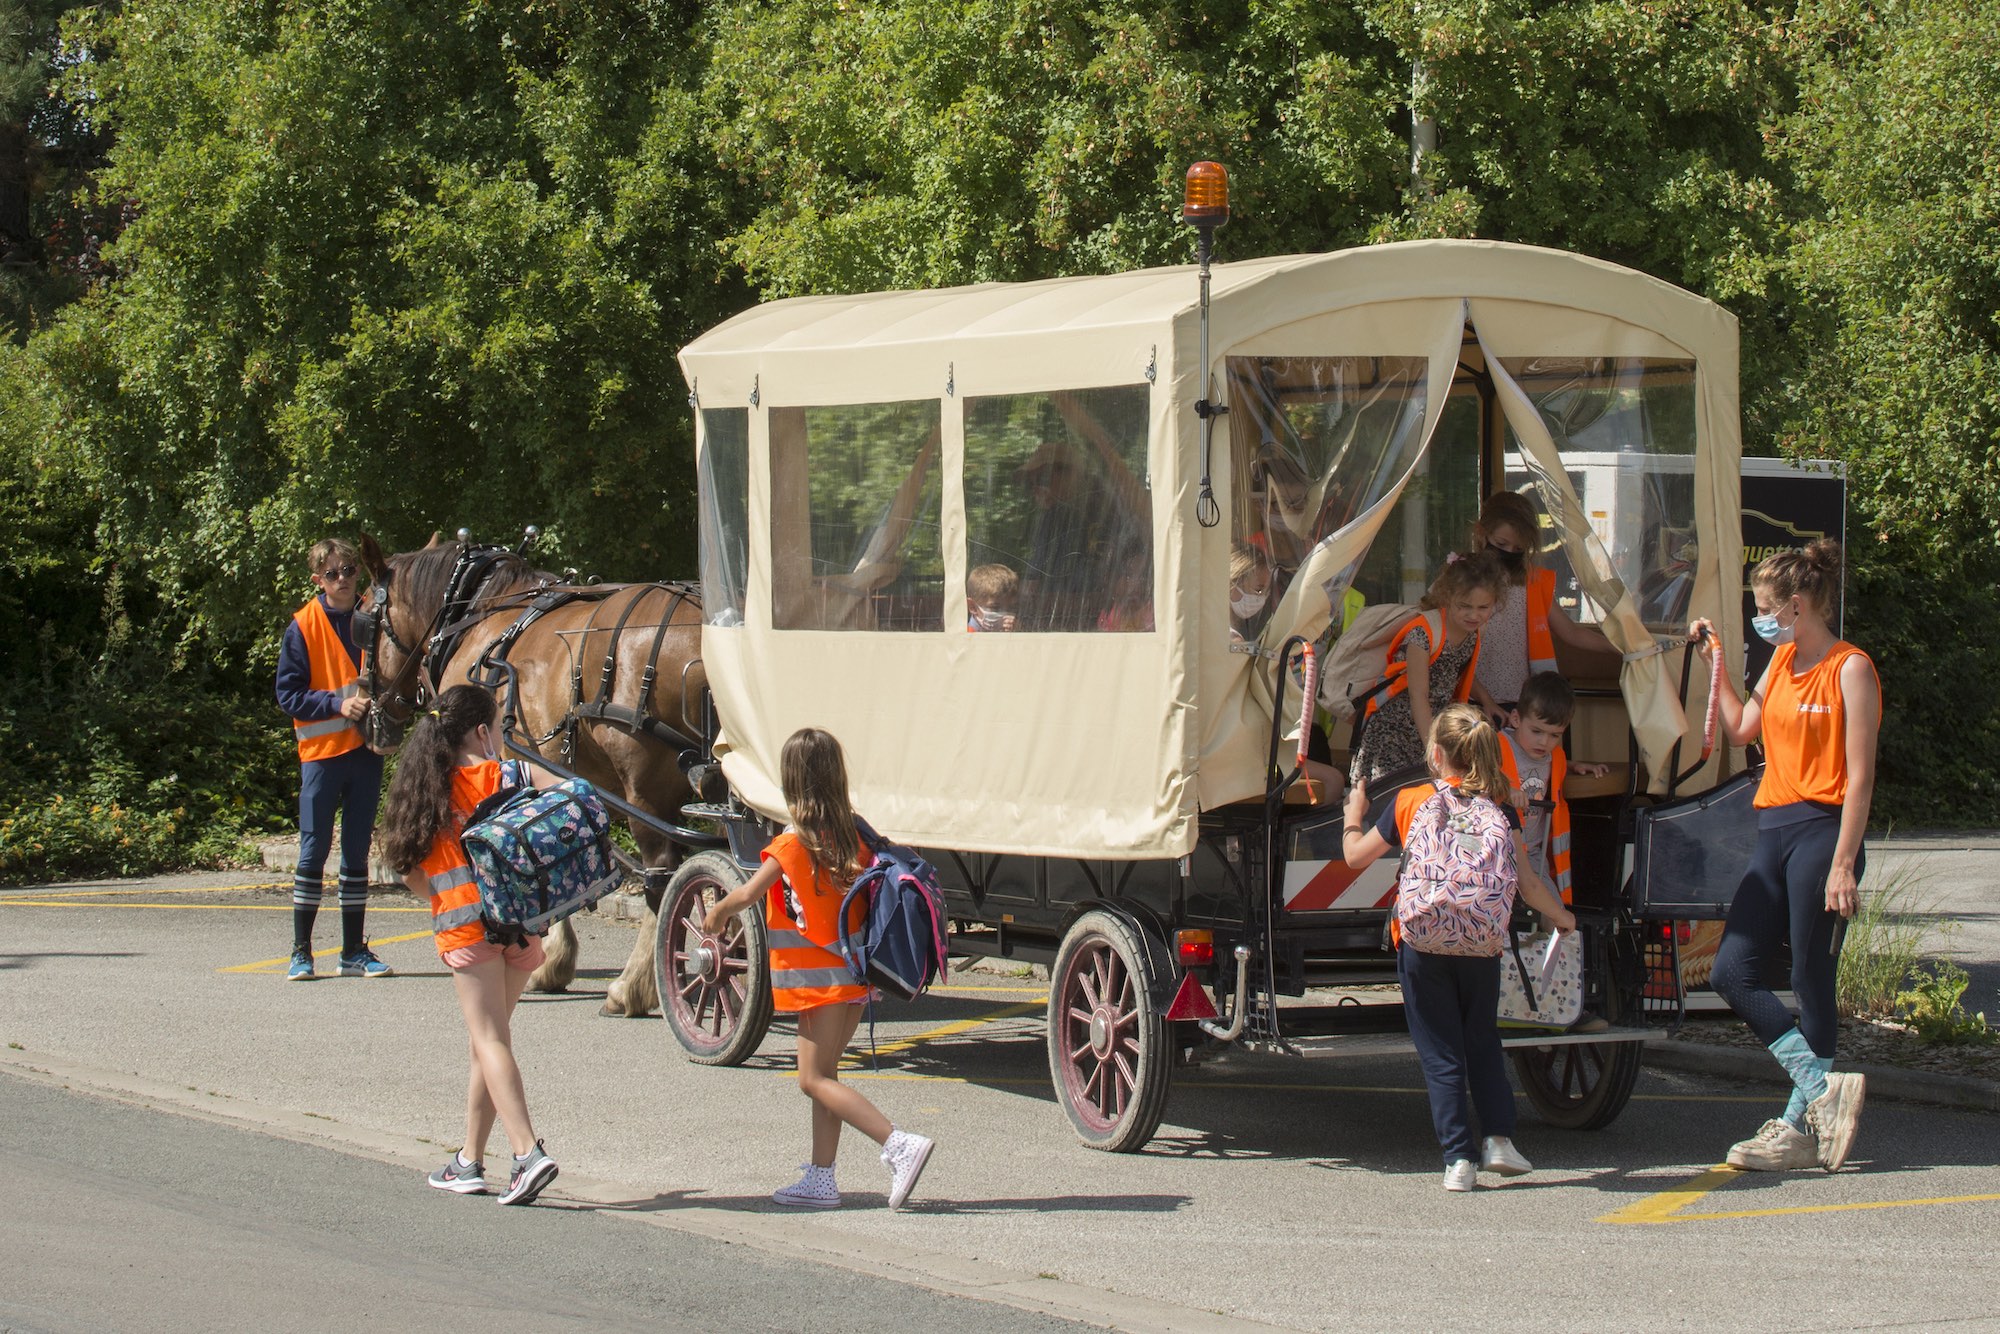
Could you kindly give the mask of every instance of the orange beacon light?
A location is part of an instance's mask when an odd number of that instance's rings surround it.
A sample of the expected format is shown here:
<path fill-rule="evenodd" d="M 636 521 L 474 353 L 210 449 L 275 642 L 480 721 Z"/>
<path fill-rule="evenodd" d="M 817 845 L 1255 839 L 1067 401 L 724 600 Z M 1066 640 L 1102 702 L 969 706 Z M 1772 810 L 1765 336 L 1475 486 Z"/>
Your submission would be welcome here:
<path fill-rule="evenodd" d="M 1191 165 L 1186 176 L 1182 214 L 1184 222 L 1204 229 L 1224 224 L 1230 219 L 1228 171 L 1220 164 L 1212 161 L 1200 161 Z"/>

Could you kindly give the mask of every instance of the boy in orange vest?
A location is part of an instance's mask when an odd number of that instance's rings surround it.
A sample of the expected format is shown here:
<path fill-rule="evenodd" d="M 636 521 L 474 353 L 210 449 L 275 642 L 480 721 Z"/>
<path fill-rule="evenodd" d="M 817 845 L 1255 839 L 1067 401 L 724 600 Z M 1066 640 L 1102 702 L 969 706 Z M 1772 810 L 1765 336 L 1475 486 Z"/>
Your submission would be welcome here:
<path fill-rule="evenodd" d="M 1511 726 L 1499 735 L 1502 765 L 1523 827 L 1523 838 L 1533 869 L 1553 888 L 1567 906 L 1572 900 L 1570 816 L 1561 788 L 1570 769 L 1583 776 L 1601 776 L 1609 772 L 1605 764 L 1585 763 L 1569 764 L 1561 741 L 1575 711 L 1575 694 L 1566 680 L 1555 671 L 1542 671 L 1528 677 L 1521 687 Z M 1572 1027 L 1580 1031 L 1600 1031 L 1608 1026 L 1601 1017 L 1586 1015 Z"/>
<path fill-rule="evenodd" d="M 368 706 L 359 689 L 360 654 L 352 638 L 352 616 L 358 600 L 356 548 L 338 537 L 316 542 L 309 555 L 312 583 L 321 591 L 296 613 L 284 631 L 276 677 L 276 702 L 291 719 L 300 760 L 300 849 L 293 886 L 294 946 L 287 974 L 289 981 L 314 978 L 311 936 L 322 895 L 322 881 L 335 813 L 342 815 L 339 890 L 343 939 L 338 970 L 342 976 L 385 977 L 393 971 L 369 949 L 363 933 L 368 886 L 369 854 L 383 771 L 383 758 L 365 746 L 358 725 Z"/>

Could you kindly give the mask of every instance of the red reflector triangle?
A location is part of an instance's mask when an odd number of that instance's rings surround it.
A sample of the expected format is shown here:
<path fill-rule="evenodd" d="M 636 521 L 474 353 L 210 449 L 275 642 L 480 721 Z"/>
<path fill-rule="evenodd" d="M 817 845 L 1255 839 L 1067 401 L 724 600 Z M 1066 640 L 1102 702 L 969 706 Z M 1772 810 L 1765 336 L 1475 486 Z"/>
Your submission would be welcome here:
<path fill-rule="evenodd" d="M 1166 1016 L 1169 1021 L 1187 1021 L 1217 1018 L 1218 1014 L 1206 991 L 1191 974 L 1186 973 Z"/>

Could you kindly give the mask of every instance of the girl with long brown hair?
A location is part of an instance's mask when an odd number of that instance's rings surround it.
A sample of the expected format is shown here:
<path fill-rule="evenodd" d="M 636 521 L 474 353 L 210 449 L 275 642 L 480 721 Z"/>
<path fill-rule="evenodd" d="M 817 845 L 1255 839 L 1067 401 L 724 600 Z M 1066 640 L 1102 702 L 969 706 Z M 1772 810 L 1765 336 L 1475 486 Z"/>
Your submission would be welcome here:
<path fill-rule="evenodd" d="M 765 904 L 774 1007 L 798 1015 L 798 1085 L 811 1102 L 812 1150 L 799 1181 L 772 1193 L 775 1202 L 793 1207 L 834 1208 L 842 1203 L 833 1172 L 843 1125 L 852 1126 L 882 1146 L 881 1159 L 890 1171 L 889 1205 L 900 1209 L 920 1176 L 934 1147 L 929 1138 L 896 1129 L 865 1095 L 838 1080 L 838 1063 L 855 1031 L 871 989 L 854 979 L 834 947 L 840 933 L 839 908 L 854 879 L 875 860 L 863 843 L 851 803 L 843 752 L 837 739 L 823 730 L 807 727 L 791 735 L 781 751 L 780 780 L 792 826 L 764 848 L 761 867 L 747 883 L 716 902 L 706 913 L 705 930 L 718 933 L 730 918 L 762 899 Z"/>
<path fill-rule="evenodd" d="M 428 1179 L 433 1187 L 461 1194 L 486 1193 L 482 1156 L 497 1113 L 512 1150 L 512 1168 L 499 1203 L 529 1204 L 559 1173 L 535 1133 L 511 1039 L 511 1018 L 529 977 L 545 958 L 540 937 L 505 943 L 489 940 L 481 917 L 479 892 L 458 837 L 478 803 L 505 786 L 531 784 L 537 775 L 528 765 L 499 761 L 493 695 L 478 686 L 460 685 L 447 690 L 419 719 L 400 752 L 382 829 L 383 852 L 413 894 L 430 902 L 436 949 L 450 971 L 469 1039 L 470 1059 L 464 1140 L 460 1150 Z"/>

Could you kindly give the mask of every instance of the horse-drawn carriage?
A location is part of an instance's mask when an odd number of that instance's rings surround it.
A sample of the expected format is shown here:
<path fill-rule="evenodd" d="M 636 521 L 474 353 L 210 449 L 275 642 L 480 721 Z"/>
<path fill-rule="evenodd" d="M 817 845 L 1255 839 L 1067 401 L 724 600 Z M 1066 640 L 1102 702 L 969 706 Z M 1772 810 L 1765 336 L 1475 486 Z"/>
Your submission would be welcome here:
<path fill-rule="evenodd" d="M 1349 873 L 1339 857 L 1341 812 L 1297 780 L 1315 709 L 1302 661 L 1337 637 L 1357 602 L 1413 602 L 1489 493 L 1523 476 L 1548 518 L 1544 546 L 1574 573 L 1565 598 L 1618 652 L 1560 663 L 1579 688 L 1568 753 L 1614 766 L 1569 788 L 1575 906 L 1584 928 L 1586 997 L 1609 1031 L 1516 1030 L 1508 1039 L 1525 1090 L 1545 1119 L 1581 1129 L 1607 1124 L 1631 1096 L 1647 1008 L 1678 1003 L 1672 932 L 1650 921 L 1631 872 L 1634 817 L 1684 792 L 1709 792 L 1743 766 L 1740 753 L 1705 747 L 1683 704 L 1709 682 L 1676 633 L 1697 615 L 1724 626 L 1726 669 L 1741 671 L 1736 324 L 1716 305 L 1646 276 L 1571 254 L 1490 242 L 1418 242 L 1210 266 L 1202 265 L 1095 277 L 770 302 L 724 323 L 681 352 L 696 417 L 701 530 L 700 664 L 679 647 L 674 681 L 632 647 L 625 680 L 648 668 L 635 707 L 679 764 L 621 776 L 626 802 L 650 806 L 656 932 L 626 970 L 650 967 L 672 1032 L 697 1062 L 735 1064 L 757 1050 L 772 1017 L 760 919 L 753 911 L 715 936 L 702 928 L 705 905 L 743 881 L 784 816 L 778 752 L 797 727 L 827 727 L 845 744 L 856 806 L 884 833 L 925 850 L 945 880 L 954 951 L 1049 966 L 1048 1052 L 1056 1095 L 1085 1143 L 1115 1151 L 1141 1147 L 1159 1125 L 1175 1065 L 1233 1046 L 1309 1057 L 1410 1050 L 1385 934 L 1393 872 Z M 525 741 L 574 743 L 583 706 L 613 701 L 618 636 L 584 619 L 539 713 L 519 705 Z M 523 693 L 495 648 L 539 595 L 530 584 L 482 622 L 455 668 Z M 1632 491 L 1611 525 L 1582 507 L 1565 459 L 1615 454 Z M 1277 573 L 1269 606 L 1246 621 L 1229 601 L 1231 551 L 1254 546 Z M 968 597 L 998 571 L 1017 602 L 1006 622 Z M 630 718 L 594 716 L 585 736 L 641 739 Z M 658 621 L 680 634 L 695 604 L 683 596 Z M 607 664 L 595 695 L 582 684 L 595 654 Z"/>
<path fill-rule="evenodd" d="M 1159 1124 L 1175 1065 L 1230 1044 L 1313 1057 L 1409 1048 L 1384 935 L 1392 878 L 1348 873 L 1338 855 L 1341 814 L 1297 783 L 1304 645 L 1326 646 L 1355 601 L 1411 602 L 1508 471 L 1525 472 L 1570 570 L 1578 614 L 1599 623 L 1619 655 L 1562 664 L 1581 688 L 1570 753 L 1615 763 L 1611 777 L 1571 787 L 1577 910 L 1585 928 L 1588 998 L 1610 1031 L 1519 1030 L 1508 1038 L 1525 1090 L 1546 1119 L 1578 1128 L 1606 1124 L 1630 1096 L 1664 942 L 1639 919 L 1628 878 L 1634 810 L 1723 779 L 1742 757 L 1704 748 L 1682 705 L 1706 672 L 1673 635 L 1697 615 L 1731 628 L 1725 660 L 1740 671 L 1735 324 L 1714 304 L 1642 275 L 1573 255 L 1505 244 L 1437 241 L 1077 279 L 774 301 L 727 321 L 681 353 L 697 412 L 706 662 L 728 799 L 686 808 L 728 830 L 731 845 L 683 863 L 659 912 L 658 985 L 674 1033 L 697 1060 L 728 1064 L 756 1050 L 770 1017 L 755 920 L 717 939 L 701 929 L 704 903 L 740 882 L 785 811 L 777 777 L 782 741 L 808 723 L 845 742 L 856 804 L 884 832 L 924 849 L 945 879 L 955 951 L 1049 966 L 1048 1054 L 1057 1095 L 1082 1139 L 1108 1150 L 1142 1146 Z M 1644 497 L 1617 531 L 1600 531 L 1580 505 L 1564 456 L 1618 453 Z M 1283 583 L 1256 625 L 1231 620 L 1229 565 L 1233 543 L 1264 551 Z M 996 565 L 1019 580 L 1011 633 L 981 632 L 967 588 Z"/>

